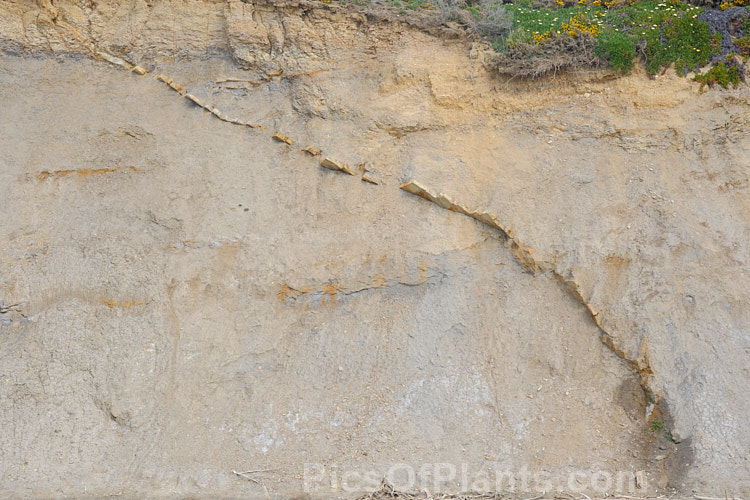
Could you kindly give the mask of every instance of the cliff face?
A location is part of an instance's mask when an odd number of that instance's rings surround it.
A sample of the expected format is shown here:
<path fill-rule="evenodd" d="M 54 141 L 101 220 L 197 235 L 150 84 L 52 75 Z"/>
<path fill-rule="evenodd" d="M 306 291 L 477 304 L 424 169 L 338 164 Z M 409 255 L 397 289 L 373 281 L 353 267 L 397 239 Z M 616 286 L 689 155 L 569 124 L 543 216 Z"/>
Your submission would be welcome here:
<path fill-rule="evenodd" d="M 669 74 L 652 81 L 641 74 L 616 79 L 604 72 L 578 72 L 530 82 L 504 79 L 486 69 L 488 48 L 444 27 L 425 32 L 426 18 L 400 20 L 375 7 L 347 8 L 319 4 L 188 1 L 57 1 L 0 4 L 0 264 L 0 489 L 10 495 L 144 495 L 349 496 L 375 489 L 383 475 L 405 488 L 447 491 L 504 489 L 525 497 L 552 491 L 640 495 L 668 492 L 749 495 L 750 317 L 748 170 L 749 89 L 699 93 L 696 84 Z"/>

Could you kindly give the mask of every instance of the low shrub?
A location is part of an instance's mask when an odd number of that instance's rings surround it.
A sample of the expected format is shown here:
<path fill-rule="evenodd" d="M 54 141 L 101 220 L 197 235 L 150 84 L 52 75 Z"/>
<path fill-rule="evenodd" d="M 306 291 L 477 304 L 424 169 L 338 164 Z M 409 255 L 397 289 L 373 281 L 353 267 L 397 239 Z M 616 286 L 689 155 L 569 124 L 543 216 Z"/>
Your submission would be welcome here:
<path fill-rule="evenodd" d="M 735 40 L 735 44 L 738 49 L 738 53 L 742 56 L 747 59 L 750 55 L 750 35 L 742 38 Z"/>
<path fill-rule="evenodd" d="M 646 39 L 645 53 L 646 57 L 646 70 L 654 74 L 673 63 L 678 73 L 682 74 L 708 63 L 712 57 L 711 42 L 711 35 L 706 24 L 698 21 L 690 15 L 684 14 L 672 16 L 663 22 L 658 33 L 650 34 Z"/>
<path fill-rule="evenodd" d="M 583 34 L 575 37 L 563 36 L 551 38 L 542 43 L 519 41 L 511 41 L 505 51 L 498 54 L 495 63 L 496 69 L 501 73 L 513 76 L 534 78 L 551 72 L 555 72 L 566 68 L 591 66 L 601 62 L 595 53 L 596 39 L 589 34 Z"/>
<path fill-rule="evenodd" d="M 732 58 L 726 63 L 722 61 L 717 63 L 705 73 L 696 75 L 693 80 L 701 83 L 700 89 L 703 90 L 706 85 L 712 87 L 717 84 L 726 89 L 730 84 L 735 88 L 739 85 L 741 78 L 740 65 Z"/>
<path fill-rule="evenodd" d="M 678 0 L 465 0 L 467 4 L 457 4 L 458 0 L 435 0 L 434 4 L 454 19 L 491 39 L 492 45 L 499 54 L 496 59 L 498 71 L 516 76 L 535 77 L 565 68 L 596 65 L 606 61 L 617 73 L 629 73 L 640 56 L 648 73 L 656 74 L 673 65 L 679 75 L 725 59 L 730 52 L 750 59 L 750 16 L 744 7 L 706 9 Z M 733 84 L 744 69 L 724 61 L 724 65 L 700 77 L 704 85 Z M 736 5 L 750 0 L 733 0 Z M 532 8 L 543 4 L 545 8 Z"/>
<path fill-rule="evenodd" d="M 609 30 L 604 32 L 598 37 L 596 47 L 596 53 L 599 57 L 608 61 L 612 68 L 621 73 L 628 73 L 635 63 L 636 53 L 636 49 L 630 37 L 623 33 Z"/>
<path fill-rule="evenodd" d="M 482 0 L 480 5 L 479 14 L 479 19 L 477 23 L 477 28 L 479 32 L 491 38 L 493 42 L 501 38 L 507 39 L 510 34 L 513 27 L 513 13 L 505 8 L 500 2 L 489 0 Z"/>
<path fill-rule="evenodd" d="M 467 6 L 465 2 L 457 0 L 433 0 L 432 3 L 433 7 L 439 18 L 443 23 L 451 21 L 466 25 L 468 27 L 472 27 L 476 20 L 471 18 L 471 16 L 463 7 Z"/>
<path fill-rule="evenodd" d="M 639 53 L 643 56 L 648 73 L 655 74 L 674 63 L 678 72 L 683 73 L 708 63 L 712 55 L 712 38 L 706 23 L 697 19 L 702 10 L 677 0 L 651 0 L 636 2 L 629 0 L 578 0 L 578 4 L 573 7 L 536 10 L 518 6 L 512 7 L 515 17 L 515 29 L 512 39 L 543 44 L 552 38 L 563 36 L 575 37 L 584 32 L 596 39 L 595 55 L 609 63 L 615 70 L 625 73 L 632 68 Z"/>

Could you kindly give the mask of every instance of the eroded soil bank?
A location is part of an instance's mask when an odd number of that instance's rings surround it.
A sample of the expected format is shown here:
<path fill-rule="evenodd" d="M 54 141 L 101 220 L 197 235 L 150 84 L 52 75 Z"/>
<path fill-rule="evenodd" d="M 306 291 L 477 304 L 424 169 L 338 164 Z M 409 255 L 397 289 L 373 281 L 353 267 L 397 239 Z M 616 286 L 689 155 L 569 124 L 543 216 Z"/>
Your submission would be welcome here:
<path fill-rule="evenodd" d="M 576 495 L 750 495 L 750 437 L 748 179 L 750 90 L 698 92 L 698 85 L 672 75 L 650 80 L 638 72 L 618 80 L 606 72 L 578 72 L 530 82 L 504 79 L 486 68 L 487 47 L 445 27 L 427 31 L 413 24 L 334 5 L 229 2 L 4 2 L 0 9 L 0 349 L 0 490 L 6 496 L 149 496 L 350 497 L 375 489 L 387 474 L 399 485 L 449 492 L 498 489 L 524 498 L 564 491 Z M 399 188 L 409 180 L 425 188 L 421 198 Z"/>

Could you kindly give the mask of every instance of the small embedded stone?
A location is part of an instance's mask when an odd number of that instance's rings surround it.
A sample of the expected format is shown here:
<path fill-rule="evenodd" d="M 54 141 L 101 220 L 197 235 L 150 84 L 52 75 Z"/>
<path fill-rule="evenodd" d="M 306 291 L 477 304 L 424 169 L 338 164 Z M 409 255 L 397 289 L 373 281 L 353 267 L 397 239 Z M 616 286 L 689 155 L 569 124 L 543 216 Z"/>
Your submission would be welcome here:
<path fill-rule="evenodd" d="M 340 171 L 346 173 L 350 175 L 355 175 L 348 166 L 343 164 L 335 160 L 328 158 L 324 158 L 320 163 L 321 166 L 328 169 Z"/>
<path fill-rule="evenodd" d="M 636 487 L 640 489 L 644 488 L 646 484 L 645 478 L 645 474 L 643 470 L 640 470 L 636 472 Z"/>
<path fill-rule="evenodd" d="M 274 140 L 285 143 L 289 145 L 293 145 L 294 141 L 292 139 L 285 135 L 277 131 L 272 137 Z"/>
<path fill-rule="evenodd" d="M 359 168 L 362 172 L 362 180 L 369 183 L 374 184 L 379 184 L 376 173 L 375 168 L 372 163 L 368 162 L 359 165 Z"/>
<path fill-rule="evenodd" d="M 193 102 L 197 105 L 201 107 L 204 107 L 203 103 L 201 102 L 199 98 L 198 98 L 192 94 L 188 93 L 187 93 L 183 95 L 185 96 L 185 97 Z"/>
<path fill-rule="evenodd" d="M 371 174 L 366 171 L 362 174 L 362 180 L 369 183 L 373 184 L 378 185 L 379 183 L 375 178 L 371 176 Z"/>

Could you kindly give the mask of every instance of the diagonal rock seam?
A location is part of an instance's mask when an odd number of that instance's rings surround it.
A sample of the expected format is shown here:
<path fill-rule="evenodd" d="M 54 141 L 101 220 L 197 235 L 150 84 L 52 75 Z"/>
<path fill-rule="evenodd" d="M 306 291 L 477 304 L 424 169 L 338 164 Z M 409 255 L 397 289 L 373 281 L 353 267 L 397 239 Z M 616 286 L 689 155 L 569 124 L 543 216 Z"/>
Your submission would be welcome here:
<path fill-rule="evenodd" d="M 52 9 L 51 18 L 54 25 L 62 27 L 69 31 L 76 40 L 91 53 L 93 58 L 105 61 L 142 76 L 149 74 L 143 67 L 133 64 L 121 58 L 100 50 L 73 27 L 61 19 L 54 7 L 47 7 Z M 258 130 L 266 130 L 266 125 L 247 122 L 226 115 L 211 104 L 204 103 L 201 99 L 187 91 L 184 87 L 165 75 L 157 74 L 152 77 L 167 85 L 181 96 L 210 113 L 215 117 L 225 122 Z M 349 166 L 326 157 L 319 166 L 332 170 L 354 175 Z M 282 144 L 293 145 L 296 141 L 278 131 L 271 138 Z M 301 150 L 312 156 L 321 156 L 321 151 L 313 146 L 308 146 Z M 364 171 L 362 181 L 372 184 L 379 183 Z M 280 76 L 281 72 L 269 74 L 269 77 Z"/>
<path fill-rule="evenodd" d="M 661 399 L 654 387 L 652 369 L 646 352 L 639 358 L 631 357 L 620 347 L 612 336 L 601 324 L 597 312 L 585 298 L 579 284 L 572 276 L 568 278 L 556 270 L 553 263 L 533 258 L 534 249 L 523 245 L 514 235 L 511 229 L 501 225 L 497 216 L 487 211 L 472 210 L 441 193 L 435 194 L 414 180 L 401 184 L 401 189 L 436 204 L 442 208 L 466 215 L 500 232 L 509 242 L 514 257 L 524 270 L 534 275 L 550 272 L 566 292 L 587 309 L 592 320 L 599 330 L 601 342 L 616 355 L 627 363 L 639 376 L 639 383 L 649 404 L 648 409 L 649 414 Z M 52 16 L 53 23 L 70 31 L 73 35 L 92 55 L 96 59 L 108 62 L 143 76 L 147 74 L 146 70 L 123 59 L 112 55 L 98 49 L 71 26 L 59 19 L 56 10 Z M 266 129 L 264 125 L 245 122 L 228 117 L 212 105 L 203 103 L 199 98 L 187 92 L 185 88 L 166 76 L 159 74 L 152 77 L 166 84 L 180 95 L 211 114 L 218 119 L 233 124 L 261 130 Z M 353 175 L 348 166 L 326 157 L 319 163 L 321 167 Z M 321 154 L 319 149 L 309 146 L 300 151 L 307 152 L 312 158 Z M 289 142 L 276 139 L 279 144 L 295 143 L 292 139 L 282 134 Z M 332 168 L 334 164 L 343 168 Z M 363 177 L 362 181 L 371 182 Z M 270 76 L 279 76 L 279 73 Z"/>
<path fill-rule="evenodd" d="M 550 273 L 566 292 L 571 296 L 587 310 L 592 320 L 599 330 L 601 342 L 616 355 L 627 363 L 639 376 L 640 385 L 649 404 L 649 413 L 660 400 L 653 388 L 653 371 L 649 362 L 647 352 L 640 358 L 634 358 L 627 355 L 612 336 L 602 325 L 599 319 L 599 314 L 585 298 L 580 286 L 573 277 L 567 278 L 556 270 L 553 263 L 548 261 L 535 259 L 533 255 L 534 249 L 523 245 L 514 235 L 512 229 L 501 225 L 497 216 L 487 211 L 473 210 L 464 205 L 457 202 L 444 193 L 435 193 L 416 181 L 411 180 L 401 184 L 400 189 L 424 199 L 437 205 L 442 208 L 468 216 L 500 232 L 509 243 L 512 252 L 516 260 L 525 271 L 535 276 L 539 273 Z"/>

